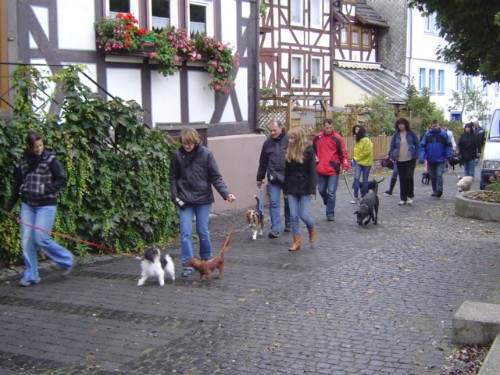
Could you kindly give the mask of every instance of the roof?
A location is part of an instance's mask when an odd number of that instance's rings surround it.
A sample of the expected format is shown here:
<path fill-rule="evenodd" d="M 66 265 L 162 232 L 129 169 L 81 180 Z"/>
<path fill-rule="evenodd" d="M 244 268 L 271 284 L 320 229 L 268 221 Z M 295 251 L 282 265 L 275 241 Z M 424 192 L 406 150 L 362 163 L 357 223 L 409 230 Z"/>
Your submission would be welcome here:
<path fill-rule="evenodd" d="M 386 20 L 383 19 L 378 12 L 377 12 L 368 5 L 365 0 L 358 0 L 356 10 L 356 20 L 363 24 L 387 28 L 389 26 Z"/>
<path fill-rule="evenodd" d="M 374 63 L 361 63 L 348 61 L 346 62 L 335 62 L 334 71 L 340 74 L 368 93 L 375 96 L 382 95 L 388 98 L 388 102 L 392 104 L 404 104 L 407 96 L 406 91 L 406 85 L 391 72 L 380 64 Z"/>

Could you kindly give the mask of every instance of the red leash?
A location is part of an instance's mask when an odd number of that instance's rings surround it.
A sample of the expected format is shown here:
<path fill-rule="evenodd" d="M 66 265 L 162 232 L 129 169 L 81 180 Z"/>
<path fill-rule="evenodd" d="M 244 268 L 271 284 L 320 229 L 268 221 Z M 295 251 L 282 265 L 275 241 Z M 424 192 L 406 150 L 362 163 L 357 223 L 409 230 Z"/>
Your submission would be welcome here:
<path fill-rule="evenodd" d="M 60 233 L 51 231 L 38 227 L 26 223 L 19 219 L 9 212 L 4 211 L 6 215 L 17 221 L 20 225 L 24 225 L 32 228 L 36 230 L 42 231 L 47 233 L 53 235 L 68 239 L 74 241 L 86 244 L 87 245 L 99 248 L 116 253 L 118 253 L 118 251 L 112 248 L 108 247 L 88 241 Z M 132 254 L 122 253 L 125 255 L 136 257 L 136 256 Z"/>

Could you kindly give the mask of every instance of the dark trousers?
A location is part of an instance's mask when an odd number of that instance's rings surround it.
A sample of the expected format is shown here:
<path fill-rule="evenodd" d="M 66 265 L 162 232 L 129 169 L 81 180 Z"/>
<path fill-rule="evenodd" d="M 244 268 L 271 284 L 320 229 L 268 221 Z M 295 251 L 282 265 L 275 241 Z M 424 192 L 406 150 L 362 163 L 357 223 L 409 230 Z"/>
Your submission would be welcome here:
<path fill-rule="evenodd" d="M 406 201 L 408 199 L 412 199 L 414 196 L 414 172 L 416 165 L 416 160 L 415 159 L 411 160 L 402 162 L 398 161 L 397 162 L 398 175 L 400 184 L 400 197 L 402 201 Z"/>

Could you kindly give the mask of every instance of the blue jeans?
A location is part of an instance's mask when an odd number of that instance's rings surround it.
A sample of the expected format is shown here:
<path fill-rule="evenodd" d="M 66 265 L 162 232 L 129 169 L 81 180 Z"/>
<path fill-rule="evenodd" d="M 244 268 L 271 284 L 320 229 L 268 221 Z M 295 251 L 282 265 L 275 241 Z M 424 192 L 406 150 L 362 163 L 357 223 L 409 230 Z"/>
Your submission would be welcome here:
<path fill-rule="evenodd" d="M 282 186 L 281 184 L 272 184 L 268 184 L 269 206 L 269 211 L 271 222 L 271 232 L 281 232 L 280 207 L 281 198 Z M 285 225 L 290 225 L 290 213 L 288 199 L 284 199 L 284 203 Z"/>
<path fill-rule="evenodd" d="M 314 227 L 314 222 L 309 213 L 312 199 L 311 195 L 298 195 L 288 194 L 288 201 L 290 209 L 290 213 L 292 229 L 292 235 L 298 235 L 302 232 L 300 230 L 300 226 L 299 217 L 305 224 L 308 229 Z"/>
<path fill-rule="evenodd" d="M 20 212 L 20 220 L 27 225 L 21 225 L 21 244 L 23 256 L 25 264 L 25 269 L 21 281 L 38 283 L 39 279 L 37 252 L 37 247 L 41 249 L 47 257 L 61 267 L 61 269 L 66 269 L 72 267 L 74 263 L 72 254 L 66 249 L 55 242 L 49 237 L 49 233 L 52 229 L 56 212 L 56 206 L 32 206 L 22 202 Z M 32 227 L 43 229 L 39 230 Z"/>
<path fill-rule="evenodd" d="M 428 163 L 428 172 L 430 173 L 431 179 L 431 183 L 433 192 L 436 192 L 443 191 L 443 175 L 446 164 L 447 163 L 444 162 L 440 163 Z"/>
<path fill-rule="evenodd" d="M 355 164 L 355 175 L 353 185 L 353 190 L 354 198 L 358 198 L 359 187 L 360 183 L 360 177 L 362 176 L 363 180 L 363 184 L 361 190 L 361 196 L 363 196 L 367 193 L 368 189 L 368 181 L 369 173 L 371 169 L 371 166 L 363 166 L 356 163 Z"/>
<path fill-rule="evenodd" d="M 336 193 L 338 185 L 339 175 L 324 175 L 318 174 L 318 189 L 319 193 L 323 200 L 323 202 L 326 207 L 326 216 L 335 216 Z"/>
<path fill-rule="evenodd" d="M 201 259 L 204 260 L 211 258 L 211 247 L 210 234 L 208 228 L 209 216 L 212 204 L 187 204 L 187 207 L 179 211 L 181 255 L 181 265 L 193 258 L 192 240 L 193 220 L 194 215 L 196 219 L 196 229 L 199 239 L 200 248 L 199 253 Z"/>
<path fill-rule="evenodd" d="M 464 175 L 474 177 L 475 172 L 476 160 L 478 159 L 471 159 L 473 160 L 465 161 L 464 164 Z"/>

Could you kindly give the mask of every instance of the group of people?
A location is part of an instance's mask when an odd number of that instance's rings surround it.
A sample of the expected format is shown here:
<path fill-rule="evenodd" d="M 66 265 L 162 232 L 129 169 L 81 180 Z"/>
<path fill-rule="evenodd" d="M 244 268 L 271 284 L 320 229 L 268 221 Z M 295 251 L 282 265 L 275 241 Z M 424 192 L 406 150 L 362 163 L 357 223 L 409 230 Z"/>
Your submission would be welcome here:
<path fill-rule="evenodd" d="M 310 244 L 316 241 L 316 228 L 310 213 L 311 202 L 317 189 L 325 207 L 325 213 L 327 221 L 335 221 L 336 195 L 340 174 L 354 166 L 353 203 L 357 203 L 360 197 L 367 193 L 369 175 L 373 162 L 373 146 L 363 125 L 355 124 L 351 132 L 354 138 L 353 159 L 349 158 L 344 139 L 335 129 L 330 119 L 325 119 L 322 130 L 310 141 L 301 127 L 294 127 L 287 134 L 281 121 L 274 120 L 268 125 L 269 135 L 262 146 L 257 174 L 257 186 L 261 187 L 267 177 L 271 229 L 267 237 L 271 239 L 280 237 L 281 228 L 280 207 L 283 194 L 285 213 L 285 231 L 291 231 L 293 236 L 290 252 L 299 250 L 302 242 L 300 220 L 306 225 Z M 16 170 L 12 194 L 4 208 L 9 213 L 20 197 L 21 243 L 25 269 L 19 285 L 24 287 L 34 285 L 40 282 L 37 264 L 37 246 L 62 269 L 63 276 L 67 276 L 75 265 L 71 252 L 54 242 L 49 236 L 56 214 L 57 193 L 66 183 L 64 171 L 53 150 L 44 148 L 43 136 L 31 130 L 26 139 L 27 149 Z M 181 145 L 172 155 L 169 174 L 171 199 L 178 208 L 180 228 L 181 262 L 183 266 L 182 276 L 187 277 L 194 270 L 183 265 L 193 257 L 192 236 L 194 217 L 199 240 L 199 254 L 202 260 L 211 258 L 211 244 L 208 226 L 209 216 L 214 199 L 212 187 L 228 202 L 234 202 L 237 198 L 229 190 L 224 182 L 212 152 L 201 144 L 199 134 L 194 128 L 186 127 L 180 133 L 179 140 Z M 443 192 L 443 173 L 447 161 L 451 158 L 453 150 L 452 142 L 446 131 L 435 120 L 420 141 L 406 118 L 398 118 L 395 123 L 395 130 L 390 143 L 389 157 L 394 161 L 394 170 L 387 193 L 391 195 L 398 177 L 400 189 L 400 205 L 412 205 L 414 196 L 414 173 L 417 161 L 421 163 L 426 161 L 432 184 L 432 195 L 439 198 Z M 484 134 L 478 124 L 467 123 L 457 145 L 466 176 L 474 176 L 474 168 L 482 146 L 480 139 Z"/>

